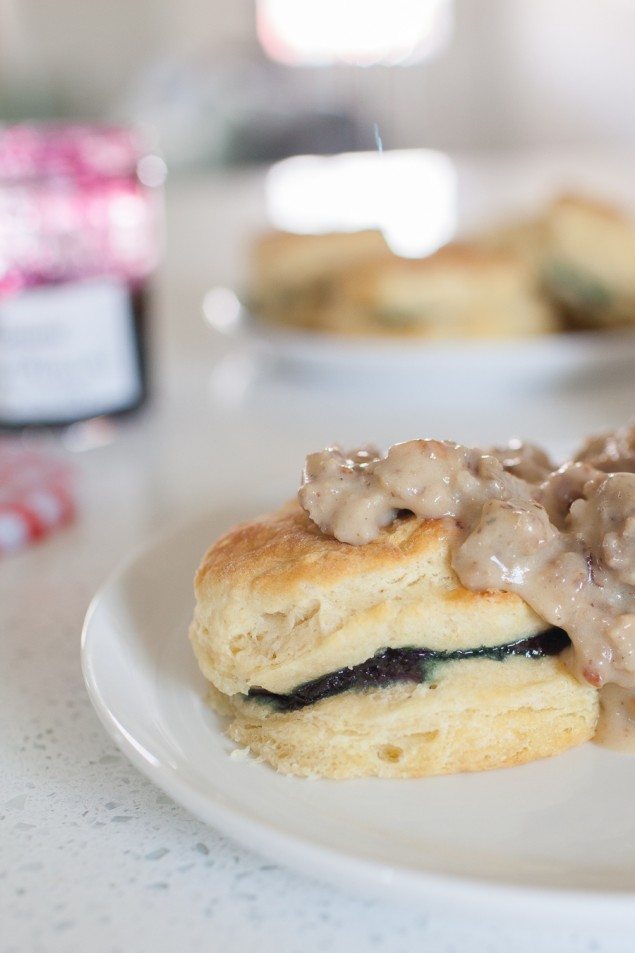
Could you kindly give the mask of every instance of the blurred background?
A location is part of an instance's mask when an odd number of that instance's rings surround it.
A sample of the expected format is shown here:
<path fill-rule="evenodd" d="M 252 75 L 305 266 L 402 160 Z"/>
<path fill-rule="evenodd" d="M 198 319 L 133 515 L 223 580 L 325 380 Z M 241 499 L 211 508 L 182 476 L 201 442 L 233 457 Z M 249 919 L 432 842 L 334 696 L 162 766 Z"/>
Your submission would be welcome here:
<path fill-rule="evenodd" d="M 76 0 L 0 0 L 0 114 L 5 119 L 65 117 L 151 123 L 172 169 L 263 160 L 299 152 L 343 151 L 374 146 L 377 126 L 385 148 L 421 146 L 478 150 L 576 146 L 631 146 L 635 137 L 629 93 L 635 79 L 632 39 L 635 31 L 635 7 L 627 0 L 372 0 L 367 2 L 320 0 L 205 0 L 142 0 L 80 3 Z"/>
<path fill-rule="evenodd" d="M 597 397 L 621 360 L 631 374 L 635 338 L 560 334 L 571 329 L 629 331 L 635 323 L 635 132 L 629 91 L 635 86 L 635 6 L 626 0 L 400 0 L 96 0 L 0 0 L 0 427 L 52 433 L 70 451 L 106 444 L 132 420 L 123 438 L 138 448 L 138 472 L 165 472 L 166 495 L 183 496 L 182 480 L 206 482 L 191 460 L 202 428 L 212 425 L 220 446 L 233 446 L 235 469 L 256 454 L 268 428 L 284 420 L 279 459 L 265 460 L 273 476 L 295 472 L 307 446 L 372 439 L 386 445 L 421 431 L 422 409 L 435 411 L 426 428 L 441 436 L 482 443 L 515 434 L 519 417 L 561 448 L 572 444 L 571 433 L 622 421 L 630 415 L 631 389 L 605 400 Z M 158 461 L 148 442 L 169 431 L 172 450 Z M 350 376 L 362 371 L 371 390 L 342 392 Z M 501 412 L 496 385 L 514 397 Z M 237 291 L 256 317 L 240 312 Z M 525 397 L 532 387 L 533 427 Z M 234 482 L 230 467 L 215 476 Z M 544 412 L 557 401 L 561 416 Z M 130 457 L 116 464 L 131 472 Z"/>

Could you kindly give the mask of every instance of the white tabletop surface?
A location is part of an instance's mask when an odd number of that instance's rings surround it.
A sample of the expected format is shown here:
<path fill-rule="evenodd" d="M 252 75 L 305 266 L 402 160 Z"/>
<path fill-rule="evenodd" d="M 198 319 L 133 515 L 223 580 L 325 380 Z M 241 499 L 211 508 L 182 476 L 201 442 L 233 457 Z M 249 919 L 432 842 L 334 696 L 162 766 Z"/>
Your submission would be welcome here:
<path fill-rule="evenodd" d="M 420 434 L 488 444 L 518 434 L 538 438 L 557 452 L 569 448 L 585 433 L 624 422 L 633 414 L 634 374 L 573 379 L 551 388 L 500 394 L 467 393 L 450 380 L 444 388 L 410 380 L 381 389 L 355 380 L 302 379 L 297 373 L 268 371 L 208 332 L 201 319 L 200 300 L 209 284 L 236 280 L 244 237 L 264 220 L 262 176 L 247 174 L 172 183 L 168 193 L 169 250 L 157 293 L 155 394 L 148 409 L 119 428 L 113 441 L 80 452 L 67 450 L 53 437 L 43 439 L 76 462 L 82 511 L 75 525 L 40 545 L 4 561 L 0 567 L 0 951 L 89 951 L 99 953 L 187 950 L 257 951 L 263 953 L 365 950 L 504 953 L 632 950 L 632 938 L 580 930 L 570 923 L 546 931 L 537 909 L 532 930 L 506 921 L 467 921 L 458 909 L 450 920 L 430 908 L 404 909 L 340 892 L 276 865 L 195 820 L 137 773 L 104 733 L 89 704 L 79 670 L 79 636 L 84 612 L 97 586 L 121 558 L 153 532 L 252 492 L 254 484 L 281 496 L 294 488 L 305 452 L 329 442 L 387 444 Z M 480 158 L 459 164 L 467 218 L 489 190 L 513 194 L 514 185 L 546 176 L 552 166 L 508 159 L 493 165 Z M 633 163 L 626 158 L 587 161 L 582 170 L 590 179 L 618 165 L 625 181 Z"/>

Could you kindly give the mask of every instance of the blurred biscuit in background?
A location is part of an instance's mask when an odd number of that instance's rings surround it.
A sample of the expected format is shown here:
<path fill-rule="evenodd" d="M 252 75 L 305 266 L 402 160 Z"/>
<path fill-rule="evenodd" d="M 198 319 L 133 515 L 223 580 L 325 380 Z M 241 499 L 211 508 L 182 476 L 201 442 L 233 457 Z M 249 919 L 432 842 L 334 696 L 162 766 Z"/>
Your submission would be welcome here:
<path fill-rule="evenodd" d="M 511 252 L 521 257 L 535 272 L 537 282 L 541 285 L 545 259 L 545 255 L 548 242 L 548 226 L 545 214 L 532 218 L 522 218 L 498 225 L 491 230 L 487 229 L 474 235 L 473 239 L 479 247 L 490 251 Z"/>
<path fill-rule="evenodd" d="M 635 222 L 620 210 L 606 203 L 571 193 L 557 198 L 541 216 L 508 224 L 481 236 L 478 240 L 483 247 L 496 250 L 510 250 L 520 255 L 534 272 L 543 292 L 558 310 L 563 328 L 609 328 L 635 324 Z"/>
<path fill-rule="evenodd" d="M 595 200 L 571 195 L 562 197 L 553 203 L 547 214 L 548 246 L 545 261 L 544 279 L 548 291 L 563 308 L 566 317 L 576 325 L 602 327 L 635 323 L 635 222 L 620 210 Z"/>
<path fill-rule="evenodd" d="M 548 332 L 555 329 L 554 316 L 548 303 L 541 298 L 536 285 L 535 272 L 520 255 L 510 251 L 495 251 L 458 243 L 445 246 L 426 258 L 408 259 L 389 254 L 351 268 L 340 275 L 333 292 L 333 305 L 326 317 L 327 329 L 344 333 L 364 333 L 406 335 L 430 338 L 481 338 L 522 336 Z"/>
<path fill-rule="evenodd" d="M 252 249 L 249 300 L 251 310 L 262 320 L 281 325 L 352 335 L 362 334 L 446 338 L 512 337 L 544 333 L 557 329 L 553 310 L 538 290 L 538 269 L 519 251 L 481 247 L 476 244 L 451 244 L 420 260 L 400 257 L 390 252 L 380 232 L 370 231 L 308 235 L 272 232 L 258 238 Z"/>
<path fill-rule="evenodd" d="M 297 234 L 280 231 L 271 231 L 257 238 L 251 249 L 248 297 L 251 310 L 259 317 L 270 322 L 304 328 L 318 328 L 322 326 L 322 311 L 330 305 L 333 283 L 340 273 L 359 262 L 389 252 L 383 236 L 379 230 L 361 230 L 353 232 L 336 232 L 320 234 Z"/>

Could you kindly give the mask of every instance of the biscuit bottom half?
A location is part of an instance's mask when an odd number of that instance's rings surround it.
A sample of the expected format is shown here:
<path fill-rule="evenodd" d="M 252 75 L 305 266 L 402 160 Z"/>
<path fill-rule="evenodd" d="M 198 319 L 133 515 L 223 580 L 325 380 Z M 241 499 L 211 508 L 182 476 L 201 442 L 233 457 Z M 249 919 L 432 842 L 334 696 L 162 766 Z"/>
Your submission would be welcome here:
<path fill-rule="evenodd" d="M 592 738 L 598 717 L 597 691 L 573 677 L 559 655 L 534 658 L 511 656 L 501 660 L 478 658 L 456 660 L 436 665 L 431 678 L 423 683 L 401 681 L 376 687 L 348 690 L 294 710 L 281 710 L 265 698 L 223 694 L 215 687 L 210 688 L 210 703 L 221 714 L 229 717 L 228 734 L 235 742 L 282 773 L 306 777 L 343 778 L 370 777 L 409 778 L 512 766 L 559 753 Z"/>

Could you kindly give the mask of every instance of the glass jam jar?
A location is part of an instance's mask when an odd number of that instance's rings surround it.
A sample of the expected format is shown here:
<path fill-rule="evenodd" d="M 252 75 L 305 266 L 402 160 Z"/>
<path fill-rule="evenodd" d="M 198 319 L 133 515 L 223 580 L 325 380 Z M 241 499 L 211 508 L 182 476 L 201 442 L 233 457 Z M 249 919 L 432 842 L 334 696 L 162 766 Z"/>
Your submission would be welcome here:
<path fill-rule="evenodd" d="M 64 425 L 98 416 L 127 413 L 142 405 L 147 393 L 147 292 L 149 279 L 158 262 L 162 243 L 162 183 L 166 169 L 160 157 L 146 154 L 135 131 L 126 128 L 50 124 L 0 127 L 0 427 L 13 428 L 37 425 Z"/>

